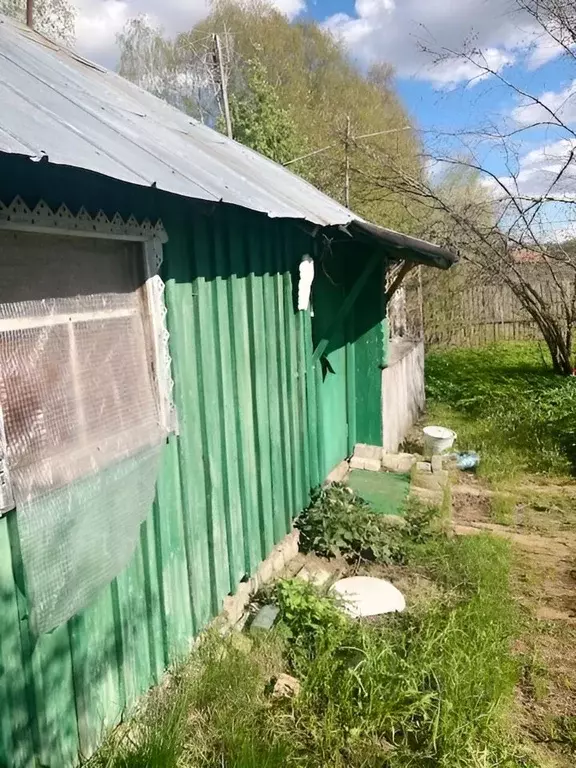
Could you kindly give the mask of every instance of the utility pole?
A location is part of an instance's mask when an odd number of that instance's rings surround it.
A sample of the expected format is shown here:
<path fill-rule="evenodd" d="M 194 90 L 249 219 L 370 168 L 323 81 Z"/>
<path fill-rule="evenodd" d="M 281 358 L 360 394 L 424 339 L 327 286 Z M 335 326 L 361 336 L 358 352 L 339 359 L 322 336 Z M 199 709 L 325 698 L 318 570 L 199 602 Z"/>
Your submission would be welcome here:
<path fill-rule="evenodd" d="M 33 0 L 26 0 L 26 24 L 28 27 L 33 28 Z"/>
<path fill-rule="evenodd" d="M 214 46 L 214 60 L 218 70 L 218 76 L 220 87 L 220 93 L 226 128 L 226 132 L 229 138 L 233 138 L 232 131 L 232 127 L 229 107 L 227 87 L 227 82 L 222 55 L 220 38 L 218 34 L 213 34 Z"/>
<path fill-rule="evenodd" d="M 344 147 L 345 155 L 345 171 L 344 190 L 345 206 L 349 208 L 350 206 L 350 162 L 349 157 L 350 133 L 350 116 L 346 115 L 346 130 Z"/>

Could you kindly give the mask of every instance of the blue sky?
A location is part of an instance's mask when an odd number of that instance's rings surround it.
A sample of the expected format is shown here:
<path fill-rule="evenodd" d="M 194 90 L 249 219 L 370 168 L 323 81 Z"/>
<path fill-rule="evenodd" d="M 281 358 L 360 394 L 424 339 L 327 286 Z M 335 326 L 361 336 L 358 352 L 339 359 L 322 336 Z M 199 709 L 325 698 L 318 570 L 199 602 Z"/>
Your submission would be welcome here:
<path fill-rule="evenodd" d="M 517 0 L 335 0 L 273 0 L 290 19 L 302 16 L 314 18 L 344 42 L 360 68 L 382 60 L 395 68 L 397 88 L 431 152 L 440 154 L 458 147 L 461 153 L 472 153 L 500 178 L 510 180 L 510 171 L 518 175 L 518 187 L 523 195 L 538 195 L 545 191 L 576 141 L 576 88 L 576 60 L 562 53 L 527 14 L 518 10 Z M 188 28 L 208 13 L 207 0 L 75 0 L 79 10 L 77 29 L 78 48 L 87 56 L 113 67 L 117 56 L 115 37 L 129 17 L 144 14 L 171 34 Z M 494 82 L 494 78 L 479 79 L 476 64 L 450 56 L 438 65 L 423 46 L 435 51 L 461 51 L 472 40 L 492 69 L 553 107 L 559 106 L 568 130 L 562 127 L 536 128 L 516 134 L 506 166 L 505 155 L 492 144 L 476 138 L 442 139 L 437 133 L 476 129 L 480 127 L 516 130 L 543 119 L 542 110 L 524 103 L 517 93 Z M 560 193 L 576 197 L 576 168 L 567 173 Z M 558 210 L 553 213 L 553 226 L 561 230 L 566 216 Z"/>

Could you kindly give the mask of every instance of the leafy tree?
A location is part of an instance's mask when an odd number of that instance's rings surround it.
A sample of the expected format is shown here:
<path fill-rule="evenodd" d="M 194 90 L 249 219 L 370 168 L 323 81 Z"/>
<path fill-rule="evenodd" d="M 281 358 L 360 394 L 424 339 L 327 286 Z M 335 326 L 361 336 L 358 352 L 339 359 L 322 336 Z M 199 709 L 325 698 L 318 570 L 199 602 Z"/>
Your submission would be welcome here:
<path fill-rule="evenodd" d="M 37 31 L 58 42 L 64 43 L 69 46 L 73 45 L 75 38 L 75 26 L 76 10 L 69 0 L 35 0 L 33 13 L 34 27 Z M 0 12 L 23 22 L 26 20 L 26 0 L 0 0 Z"/>
<path fill-rule="evenodd" d="M 182 108 L 210 125 L 223 128 L 219 110 L 219 78 L 213 55 L 213 35 L 218 34 L 222 42 L 225 72 L 237 138 L 282 163 L 325 148 L 329 148 L 288 166 L 331 196 L 344 202 L 345 150 L 346 123 L 349 116 L 352 136 L 377 135 L 347 142 L 350 174 L 351 205 L 358 213 L 387 226 L 413 231 L 416 217 L 407 208 L 405 199 L 392 190 L 385 197 L 371 182 L 375 161 L 366 148 L 393 156 L 399 165 L 417 176 L 422 172 L 419 142 L 406 112 L 394 91 L 392 71 L 383 64 L 367 74 L 356 68 L 339 42 L 312 21 L 289 22 L 287 18 L 265 0 L 216 0 L 208 18 L 170 42 L 160 34 L 163 44 L 150 46 L 140 28 L 141 45 L 138 50 L 124 38 L 120 40 L 122 53 L 120 72 Z"/>
<path fill-rule="evenodd" d="M 233 135 L 236 140 L 280 163 L 284 163 L 296 157 L 302 148 L 298 143 L 296 126 L 288 110 L 282 107 L 277 90 L 270 82 L 264 64 L 256 58 L 248 62 L 246 88 L 242 94 L 234 93 L 230 100 L 230 109 L 233 128 Z M 224 130 L 221 124 L 219 129 Z"/>

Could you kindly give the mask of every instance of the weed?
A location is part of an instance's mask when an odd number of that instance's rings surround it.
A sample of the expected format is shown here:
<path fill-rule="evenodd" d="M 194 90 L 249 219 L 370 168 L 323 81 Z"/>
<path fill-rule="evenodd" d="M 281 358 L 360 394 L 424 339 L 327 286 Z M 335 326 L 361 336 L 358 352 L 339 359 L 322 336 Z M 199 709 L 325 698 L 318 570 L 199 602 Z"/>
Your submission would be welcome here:
<path fill-rule="evenodd" d="M 459 448 L 479 450 L 481 456 L 481 473 L 496 479 L 507 478 L 525 472 L 568 474 L 576 459 L 576 379 L 569 377 L 560 377 L 545 366 L 537 345 L 529 343 L 505 343 L 474 349 L 459 349 L 436 351 L 428 355 L 426 366 L 429 419 L 450 425 L 458 434 Z"/>
<path fill-rule="evenodd" d="M 576 715 L 565 715 L 551 718 L 549 725 L 549 740 L 562 745 L 572 754 L 576 754 Z"/>
<path fill-rule="evenodd" d="M 511 494 L 505 493 L 494 493 L 490 500 L 490 519 L 497 524 L 509 526 L 514 522 L 514 516 L 516 508 L 516 499 Z"/>
<path fill-rule="evenodd" d="M 354 560 L 361 558 L 386 563 L 398 558 L 398 532 L 396 528 L 387 523 L 385 517 L 374 514 L 368 504 L 350 488 L 339 484 L 334 484 L 326 488 L 318 488 L 313 492 L 310 504 L 297 520 L 296 525 L 300 530 L 300 544 L 303 551 L 329 557 L 342 555 Z"/>
<path fill-rule="evenodd" d="M 146 710 L 125 728 L 126 738 L 112 740 L 98 757 L 97 768 L 218 768 L 450 768 L 518 768 L 529 765 L 517 753 L 507 717 L 518 670 L 510 651 L 517 625 L 508 583 L 510 552 L 506 543 L 483 535 L 453 539 L 441 536 L 423 536 L 410 555 L 442 588 L 444 598 L 399 615 L 368 621 L 355 621 L 342 615 L 333 601 L 305 583 L 284 581 L 274 591 L 280 608 L 281 628 L 257 640 L 207 636 L 169 685 L 152 697 Z M 276 699 L 270 695 L 271 682 L 287 667 L 301 681 L 300 693 L 292 699 Z"/>
<path fill-rule="evenodd" d="M 313 493 L 310 505 L 295 522 L 300 531 L 300 545 L 304 552 L 313 552 L 321 556 L 344 556 L 353 562 L 362 559 L 385 563 L 405 561 L 414 544 L 425 540 L 432 535 L 432 523 L 440 514 L 436 507 L 424 505 L 417 499 L 411 498 L 406 502 L 403 524 L 399 525 L 385 516 L 373 513 L 369 505 L 351 489 L 335 483 L 327 488 L 319 488 Z"/>
<path fill-rule="evenodd" d="M 326 640 L 327 635 L 337 635 L 347 622 L 346 617 L 332 598 L 322 594 L 312 585 L 302 580 L 296 579 L 280 581 L 276 587 L 275 594 L 281 613 L 283 623 L 287 631 L 287 636 L 293 647 L 293 654 L 303 652 L 307 659 L 314 656 L 319 648 Z"/>

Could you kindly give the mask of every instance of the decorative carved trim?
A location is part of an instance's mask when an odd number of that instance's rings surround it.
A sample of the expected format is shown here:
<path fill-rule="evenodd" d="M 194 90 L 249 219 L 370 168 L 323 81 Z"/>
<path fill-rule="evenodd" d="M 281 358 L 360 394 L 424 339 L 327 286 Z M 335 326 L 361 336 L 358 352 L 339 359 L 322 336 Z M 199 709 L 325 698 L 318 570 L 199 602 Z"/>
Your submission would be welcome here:
<path fill-rule="evenodd" d="M 37 231 L 53 230 L 87 236 L 106 237 L 122 239 L 157 240 L 159 244 L 167 241 L 167 234 L 160 219 L 154 225 L 148 218 L 139 223 L 133 215 L 125 222 L 117 212 L 111 220 L 101 210 L 93 218 L 83 206 L 75 216 L 64 204 L 54 211 L 42 200 L 31 210 L 21 198 L 17 196 L 9 205 L 0 204 L 0 227 L 25 230 L 32 228 Z"/>

